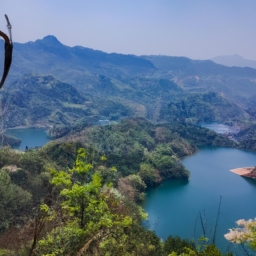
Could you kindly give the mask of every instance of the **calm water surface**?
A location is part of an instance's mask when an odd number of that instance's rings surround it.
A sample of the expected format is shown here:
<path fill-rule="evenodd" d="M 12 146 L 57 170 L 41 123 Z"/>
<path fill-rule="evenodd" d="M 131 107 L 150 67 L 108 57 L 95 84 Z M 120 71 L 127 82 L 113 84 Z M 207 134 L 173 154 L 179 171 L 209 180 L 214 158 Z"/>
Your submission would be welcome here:
<path fill-rule="evenodd" d="M 219 220 L 217 230 L 216 244 L 224 252 L 229 244 L 222 235 L 228 232 L 229 228 L 235 227 L 235 221 L 242 218 L 247 219 L 256 217 L 256 204 L 255 200 L 256 192 L 256 181 L 243 178 L 229 171 L 234 168 L 256 165 L 256 153 L 244 151 L 236 149 L 216 147 L 201 147 L 198 153 L 190 157 L 185 158 L 182 162 L 191 173 L 191 177 L 189 181 L 177 180 L 168 180 L 158 187 L 150 190 L 147 194 L 146 202 L 144 207 L 149 215 L 149 220 L 143 224 L 155 231 L 158 236 L 165 240 L 170 234 L 190 239 L 194 237 L 198 237 L 203 234 L 199 218 L 199 212 L 200 210 L 206 224 L 206 235 L 209 239 L 213 237 L 213 231 L 217 215 L 220 196 L 222 196 Z"/>
<path fill-rule="evenodd" d="M 11 129 L 6 131 L 5 134 L 6 134 L 17 137 L 18 138 L 22 140 L 21 144 L 19 146 L 13 147 L 13 148 L 21 150 L 25 150 L 26 146 L 28 146 L 28 148 L 33 148 L 38 146 L 42 146 L 51 140 L 47 137 L 47 135 L 45 129 L 35 128 L 30 128 L 28 129 Z"/>
<path fill-rule="evenodd" d="M 239 131 L 239 127 L 231 126 L 227 126 L 227 125 L 215 122 L 212 122 L 208 123 L 202 123 L 198 125 L 205 128 L 207 128 L 216 132 L 217 133 L 222 133 L 220 134 L 229 133 L 237 133 Z"/>

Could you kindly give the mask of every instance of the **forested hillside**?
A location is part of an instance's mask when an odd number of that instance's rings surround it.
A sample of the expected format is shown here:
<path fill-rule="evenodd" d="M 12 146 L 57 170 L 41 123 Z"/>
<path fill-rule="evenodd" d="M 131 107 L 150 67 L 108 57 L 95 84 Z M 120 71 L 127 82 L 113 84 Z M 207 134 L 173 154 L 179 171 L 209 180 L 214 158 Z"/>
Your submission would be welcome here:
<path fill-rule="evenodd" d="M 20 125 L 35 125 L 41 122 L 47 126 L 55 124 L 63 124 L 75 121 L 68 112 L 72 112 L 76 107 L 82 115 L 90 116 L 97 115 L 101 118 L 116 119 L 128 116 L 140 116 L 145 117 L 155 122 L 165 122 L 170 120 L 170 116 L 165 116 L 172 104 L 176 104 L 177 109 L 176 114 L 194 121 L 207 119 L 196 108 L 206 107 L 209 120 L 224 122 L 228 119 L 235 119 L 234 112 L 238 113 L 238 120 L 254 118 L 256 88 L 255 84 L 256 78 L 256 70 L 249 68 L 226 67 L 210 61 L 193 60 L 183 57 L 155 56 L 144 56 L 126 55 L 113 53 L 109 54 L 80 46 L 72 47 L 65 46 L 53 36 L 46 36 L 45 38 L 23 44 L 14 43 L 14 56 L 13 63 L 6 86 L 4 95 L 1 94 L 3 108 L 8 97 L 7 92 L 11 94 L 13 98 L 22 96 L 21 105 L 10 99 L 9 105 L 13 107 L 9 111 L 13 121 L 8 123 L 5 127 L 12 127 Z M 41 84 L 47 85 L 48 90 L 55 82 L 55 89 L 47 97 L 43 96 L 39 103 L 45 100 L 50 102 L 49 106 L 40 108 L 38 116 L 33 117 L 25 123 L 17 122 L 14 117 L 23 114 L 28 115 L 31 111 L 28 106 L 36 102 L 43 92 Z M 55 108 L 54 101 L 59 103 L 62 92 L 57 87 L 67 88 L 68 84 L 75 87 L 80 96 L 75 96 L 74 89 L 70 96 L 64 113 L 64 109 L 60 110 L 59 114 L 51 113 L 51 108 Z M 178 105 L 184 105 L 183 101 L 194 110 L 184 115 L 184 109 L 179 109 Z M 202 92 L 207 94 L 213 92 L 217 95 L 214 104 L 209 97 L 201 96 Z M 91 103 L 90 107 L 74 106 L 74 102 L 79 99 L 79 105 L 82 97 L 83 104 Z M 17 114 L 13 113 L 15 107 L 24 108 Z M 54 83 L 49 80 L 57 79 Z M 211 105 L 210 110 L 207 104 Z M 50 75 L 54 77 L 50 79 Z"/>
<path fill-rule="evenodd" d="M 117 102 L 92 96 L 87 94 L 80 93 L 76 88 L 68 84 L 60 82 L 50 75 L 41 76 L 29 74 L 23 76 L 9 88 L 5 88 L 1 91 L 2 107 L 5 110 L 1 118 L 5 129 L 19 126 L 28 127 L 50 127 L 54 125 L 79 125 L 79 123 L 92 123 L 97 121 L 103 117 L 107 117 L 110 119 L 116 120 L 122 117 L 132 115 L 130 109 Z"/>
<path fill-rule="evenodd" d="M 169 255 L 173 250 L 178 253 L 187 252 L 185 247 L 190 248 L 191 252 L 196 252 L 195 242 L 183 240 L 177 237 L 169 237 L 164 243 L 152 232 L 147 230 L 141 226 L 141 222 L 146 216 L 140 205 L 144 198 L 145 189 L 157 185 L 163 180 L 169 178 L 181 178 L 188 179 L 189 173 L 180 162 L 180 158 L 192 154 L 197 150 L 196 145 L 218 145 L 235 146 L 234 142 L 207 129 L 186 124 L 155 125 L 142 118 L 124 119 L 120 124 L 86 128 L 65 138 L 65 142 L 57 141 L 50 142 L 40 149 L 29 150 L 25 152 L 14 151 L 9 148 L 1 148 L 0 153 L 0 169 L 1 204 L 8 207 L 0 207 L 0 255 L 146 255 Z M 200 255 L 222 255 L 214 245 L 207 245 L 201 250 Z"/>
<path fill-rule="evenodd" d="M 207 60 L 202 61 L 194 60 L 184 57 L 160 56 L 142 56 L 153 63 L 158 69 L 163 71 L 170 78 L 174 80 L 180 87 L 189 92 L 216 92 L 235 103 L 237 103 L 245 108 L 255 107 L 254 98 L 256 94 L 255 74 L 256 70 L 252 68 L 246 67 L 242 68 L 238 67 L 228 67 L 214 63 L 213 61 Z"/>
<path fill-rule="evenodd" d="M 5 87 L 0 93 L 1 107 L 2 112 L 1 119 L 1 125 L 3 128 L 26 127 L 44 127 L 49 128 L 54 126 L 61 130 L 69 130 L 76 126 L 93 124 L 102 119 L 106 119 L 112 121 L 118 121 L 123 118 L 137 116 L 147 118 L 155 123 L 163 123 L 175 121 L 181 121 L 196 124 L 202 122 L 221 122 L 231 124 L 235 122 L 241 123 L 254 120 L 254 116 L 252 111 L 245 110 L 238 105 L 231 102 L 221 95 L 213 92 L 201 93 L 189 93 L 183 90 L 175 83 L 166 79 L 156 79 L 138 78 L 130 80 L 130 85 L 120 84 L 117 87 L 116 81 L 102 76 L 102 84 L 93 89 L 93 91 L 85 93 L 78 90 L 73 86 L 62 82 L 50 75 L 38 75 L 28 74 L 23 76 L 9 87 Z"/>

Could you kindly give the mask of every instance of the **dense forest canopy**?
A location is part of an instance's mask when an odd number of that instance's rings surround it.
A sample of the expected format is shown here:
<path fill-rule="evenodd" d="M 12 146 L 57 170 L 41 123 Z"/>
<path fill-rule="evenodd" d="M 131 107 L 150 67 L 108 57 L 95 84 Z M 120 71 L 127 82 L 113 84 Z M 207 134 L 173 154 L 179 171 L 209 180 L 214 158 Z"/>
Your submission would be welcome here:
<path fill-rule="evenodd" d="M 207 129 L 192 125 L 179 123 L 155 125 L 143 118 L 125 119 L 119 124 L 86 127 L 78 133 L 73 133 L 61 141 L 53 141 L 38 149 L 32 149 L 25 152 L 14 151 L 9 148 L 2 148 L 0 153 L 1 183 L 2 205 L 9 205 L 1 208 L 0 245 L 0 255 L 67 255 L 75 253 L 81 255 L 168 255 L 173 252 L 201 255 L 222 255 L 214 245 L 207 245 L 202 241 L 190 241 L 170 236 L 164 243 L 152 232 L 147 230 L 141 226 L 141 220 L 147 217 L 140 205 L 143 201 L 146 189 L 157 185 L 163 180 L 169 178 L 189 178 L 189 173 L 180 162 L 180 158 L 194 153 L 197 149 L 196 145 L 216 145 L 235 146 L 234 142 Z"/>

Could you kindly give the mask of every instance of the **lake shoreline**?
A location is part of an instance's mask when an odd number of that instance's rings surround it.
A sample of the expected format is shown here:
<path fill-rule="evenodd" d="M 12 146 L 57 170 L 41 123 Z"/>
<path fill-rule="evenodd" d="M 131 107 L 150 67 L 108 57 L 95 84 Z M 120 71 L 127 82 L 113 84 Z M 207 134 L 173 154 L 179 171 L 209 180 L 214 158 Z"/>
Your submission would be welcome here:
<path fill-rule="evenodd" d="M 6 136 L 13 137 L 18 139 L 22 141 L 20 144 L 16 146 L 17 145 L 10 146 L 14 149 L 18 150 L 23 151 L 27 149 L 30 149 L 43 146 L 44 145 L 52 139 L 48 139 L 47 133 L 47 129 L 43 128 L 33 127 L 28 128 L 22 127 L 19 128 L 14 128 L 6 130 L 4 134 Z"/>
<path fill-rule="evenodd" d="M 252 179 L 256 179 L 256 167 L 244 167 L 240 168 L 232 169 L 230 171 L 243 177 L 252 178 Z"/>
<path fill-rule="evenodd" d="M 46 126 L 17 126 L 15 127 L 6 128 L 5 132 L 6 131 L 11 130 L 26 129 L 42 129 L 46 130 L 52 127 Z"/>
<path fill-rule="evenodd" d="M 164 240 L 170 235 L 175 236 L 179 236 L 183 239 L 193 239 L 197 240 L 203 233 L 200 223 L 200 212 L 205 214 L 205 222 L 207 225 L 206 235 L 210 240 L 214 237 L 212 231 L 214 227 L 216 218 L 216 210 L 219 204 L 220 196 L 222 196 L 221 208 L 221 212 L 216 235 L 216 245 L 224 254 L 228 248 L 232 251 L 237 249 L 230 246 L 230 243 L 224 237 L 228 230 L 233 227 L 236 221 L 243 218 L 250 219 L 255 217 L 256 206 L 253 203 L 255 198 L 256 186 L 255 180 L 244 178 L 234 175 L 229 170 L 234 169 L 238 166 L 244 167 L 248 166 L 252 167 L 256 165 L 255 159 L 256 153 L 239 149 L 223 147 L 210 146 L 199 147 L 198 152 L 192 156 L 184 158 L 182 162 L 186 169 L 190 170 L 191 176 L 190 181 L 172 180 L 165 181 L 162 185 L 147 191 L 146 198 L 143 208 L 148 214 L 148 220 L 143 224 L 149 229 L 155 231 L 156 235 Z"/>

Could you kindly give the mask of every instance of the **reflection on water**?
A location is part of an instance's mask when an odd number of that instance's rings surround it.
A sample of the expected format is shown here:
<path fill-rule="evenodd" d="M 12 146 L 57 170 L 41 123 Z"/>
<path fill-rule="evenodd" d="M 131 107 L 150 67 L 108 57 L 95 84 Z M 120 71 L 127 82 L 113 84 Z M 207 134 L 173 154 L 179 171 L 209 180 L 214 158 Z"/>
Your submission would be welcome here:
<path fill-rule="evenodd" d="M 253 179 L 246 177 L 242 177 L 241 175 L 241 179 L 242 178 L 247 182 L 249 182 L 247 183 L 253 187 L 256 187 L 256 180 L 254 179 Z"/>

